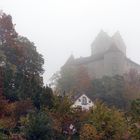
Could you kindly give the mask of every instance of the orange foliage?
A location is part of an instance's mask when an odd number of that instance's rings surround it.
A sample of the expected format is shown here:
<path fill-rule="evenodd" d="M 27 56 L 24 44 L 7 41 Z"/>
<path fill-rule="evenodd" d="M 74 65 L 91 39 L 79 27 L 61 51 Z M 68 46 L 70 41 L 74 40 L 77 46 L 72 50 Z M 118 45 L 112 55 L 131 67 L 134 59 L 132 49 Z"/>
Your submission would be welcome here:
<path fill-rule="evenodd" d="M 0 118 L 0 125 L 4 127 L 5 128 L 14 128 L 18 122 L 21 116 L 23 116 L 27 114 L 29 110 L 31 110 L 33 107 L 31 101 L 27 100 L 25 101 L 18 101 L 13 103 L 9 103 L 5 104 L 3 114 Z"/>
<path fill-rule="evenodd" d="M 99 138 L 97 138 L 97 131 L 95 127 L 93 125 L 89 124 L 87 124 L 83 125 L 83 127 L 81 128 L 80 135 L 80 140 L 99 140 Z"/>
<path fill-rule="evenodd" d="M 81 91 L 81 92 L 90 90 L 92 86 L 91 85 L 91 80 L 88 74 L 88 73 L 87 69 L 83 66 L 80 66 L 77 70 L 77 72 L 75 76 L 76 81 L 76 85 L 75 86 L 77 90 Z"/>

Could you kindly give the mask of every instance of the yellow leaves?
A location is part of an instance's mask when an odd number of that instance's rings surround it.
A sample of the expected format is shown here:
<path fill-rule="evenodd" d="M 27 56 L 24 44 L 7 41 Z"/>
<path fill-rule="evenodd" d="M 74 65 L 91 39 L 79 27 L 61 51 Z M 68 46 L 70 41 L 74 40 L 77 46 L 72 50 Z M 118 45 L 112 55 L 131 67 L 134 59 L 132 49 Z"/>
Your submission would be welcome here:
<path fill-rule="evenodd" d="M 29 116 L 27 115 L 28 116 L 24 116 L 20 117 L 20 121 L 18 122 L 20 122 L 22 126 L 26 126 L 29 122 Z"/>
<path fill-rule="evenodd" d="M 89 124 L 84 124 L 82 128 L 81 127 L 80 136 L 80 140 L 98 140 L 96 139 L 97 137 L 97 131 L 95 127 L 93 125 Z"/>
<path fill-rule="evenodd" d="M 0 126 L 4 127 L 5 128 L 14 128 L 19 120 L 20 117 L 25 115 L 26 113 L 27 115 L 28 110 L 32 109 L 32 106 L 31 101 L 27 100 L 25 101 L 21 101 L 17 102 L 19 101 L 13 103 L 9 103 L 5 104 L 4 109 L 4 111 L 0 118 Z"/>
<path fill-rule="evenodd" d="M 103 137 L 107 137 L 107 138 L 109 137 L 113 139 L 111 140 L 115 140 L 121 138 L 121 137 L 126 130 L 127 126 L 126 127 L 126 122 L 124 116 L 124 114 L 115 108 L 108 108 L 105 104 L 98 102 L 97 101 L 96 106 L 92 111 L 92 112 L 89 117 L 89 121 L 92 122 L 92 123 L 96 128 L 97 129 L 99 134 L 101 135 L 99 136 L 103 135 Z"/>

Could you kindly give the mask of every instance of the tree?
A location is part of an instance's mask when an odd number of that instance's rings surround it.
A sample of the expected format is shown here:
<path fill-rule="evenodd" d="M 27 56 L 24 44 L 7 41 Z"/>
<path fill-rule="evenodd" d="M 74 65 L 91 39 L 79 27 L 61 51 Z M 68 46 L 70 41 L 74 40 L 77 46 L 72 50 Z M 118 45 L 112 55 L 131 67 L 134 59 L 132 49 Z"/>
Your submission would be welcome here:
<path fill-rule="evenodd" d="M 138 99 L 131 102 L 131 106 L 130 115 L 131 113 L 130 120 L 131 118 L 130 125 L 129 123 L 131 130 L 130 128 L 131 132 L 131 136 L 132 135 L 134 139 L 140 139 L 140 99 Z"/>
<path fill-rule="evenodd" d="M 17 40 L 19 45 L 19 49 L 20 47 L 18 54 L 20 55 L 19 58 L 20 62 L 18 66 L 18 70 L 20 70 L 24 72 L 24 74 L 29 75 L 27 74 L 34 75 L 38 75 L 43 73 L 44 71 L 42 67 L 42 66 L 44 63 L 44 58 L 43 60 L 42 55 L 37 52 L 35 44 L 27 39 L 26 37 L 18 36 L 18 40 Z"/>
<path fill-rule="evenodd" d="M 126 130 L 127 127 L 126 124 L 124 117 L 124 114 L 118 110 L 114 108 L 108 108 L 105 104 L 98 102 L 97 102 L 95 106 L 96 106 L 91 113 L 90 117 L 89 118 L 90 125 L 91 123 L 96 129 L 99 136 L 102 137 L 102 140 L 116 140 L 121 139 Z"/>
<path fill-rule="evenodd" d="M 98 140 L 97 137 L 97 131 L 95 127 L 93 125 L 89 124 L 84 124 L 82 128 L 81 127 L 80 136 L 80 140 Z"/>
<path fill-rule="evenodd" d="M 9 15 L 4 14 L 6 13 L 1 12 L 0 15 L 0 33 L 1 49 L 4 53 L 6 57 L 7 63 L 11 63 L 11 64 L 16 66 L 17 68 L 17 70 L 23 71 L 27 73 L 28 72 L 34 74 L 38 74 L 43 72 L 42 65 L 44 62 L 42 55 L 37 52 L 34 43 L 30 42 L 27 38 L 20 36 L 19 36 L 15 30 L 14 26 L 12 22 L 12 17 Z"/>
<path fill-rule="evenodd" d="M 135 121 L 139 121 L 140 119 L 140 99 L 137 99 L 131 102 L 131 114 L 133 118 Z"/>
<path fill-rule="evenodd" d="M 75 87 L 78 92 L 83 92 L 87 93 L 87 92 L 91 91 L 92 85 L 91 84 L 91 80 L 88 74 L 88 73 L 87 69 L 83 66 L 82 66 L 78 67 L 78 68 L 76 72 L 75 78 L 76 80 Z"/>
<path fill-rule="evenodd" d="M 0 61 L 4 62 L 5 63 L 5 67 L 3 67 L 3 75 L 2 80 L 0 80 L 2 86 L 0 87 L 1 89 L 0 102 L 1 100 L 0 113 L 0 124 L 3 128 L 3 129 L 7 128 L 8 129 L 14 129 L 18 126 L 19 127 L 20 126 L 19 121 L 20 117 L 26 116 L 31 110 L 33 111 L 35 107 L 40 109 L 41 103 L 41 96 L 44 92 L 43 81 L 42 75 L 44 70 L 43 69 L 44 60 L 41 54 L 37 52 L 35 44 L 27 39 L 26 37 L 19 36 L 15 29 L 15 26 L 12 21 L 12 17 L 2 12 L 0 12 Z M 49 93 L 49 90 L 44 91 Z"/>
<path fill-rule="evenodd" d="M 2 12 L 0 14 L 0 58 L 2 58 L 5 63 L 4 76 L 4 94 L 9 101 L 14 101 L 23 99 L 31 97 L 33 93 L 32 89 L 34 85 L 31 82 L 34 80 L 41 88 L 43 85 L 42 76 L 43 70 L 42 66 L 44 63 L 44 59 L 43 61 L 42 55 L 37 52 L 36 47 L 33 42 L 29 41 L 26 37 L 19 36 L 15 29 L 15 25 L 12 22 L 12 17 Z"/>
<path fill-rule="evenodd" d="M 30 114 L 28 119 L 29 119 L 27 124 L 25 128 L 25 133 L 28 140 L 45 140 L 49 139 L 49 140 L 53 139 L 53 135 L 52 124 L 51 120 L 47 113 L 43 111 L 39 112 L 37 112 Z"/>
<path fill-rule="evenodd" d="M 126 106 L 126 100 L 124 96 L 124 80 L 122 76 L 119 76 L 117 75 L 113 77 L 108 77 L 106 76 L 100 79 L 97 79 L 93 80 L 92 85 L 93 83 L 93 94 L 95 99 L 95 97 L 103 101 L 107 104 L 111 106 L 113 105 L 114 106 L 118 108 L 124 109 Z"/>
<path fill-rule="evenodd" d="M 75 87 L 75 74 L 76 72 L 74 68 L 70 67 L 67 67 L 63 69 L 60 71 L 60 73 L 59 77 L 56 78 L 58 78 L 57 81 L 57 85 L 56 85 L 58 89 L 60 89 L 61 92 L 66 91 L 67 93 L 73 90 L 76 90 L 74 89 Z"/>
<path fill-rule="evenodd" d="M 130 72 L 124 75 L 125 86 L 125 90 L 124 95 L 127 100 L 132 100 L 130 101 L 135 100 L 138 98 L 140 98 L 140 76 L 136 70 L 132 69 L 131 71 L 130 69 Z"/>
<path fill-rule="evenodd" d="M 54 97 L 53 92 L 51 88 L 47 86 L 48 87 L 44 87 L 43 89 L 43 93 L 42 91 L 40 99 L 41 97 L 40 101 L 41 99 L 41 106 L 46 107 L 49 109 L 52 109 L 54 105 Z"/>
<path fill-rule="evenodd" d="M 12 18 L 11 16 L 6 14 L 1 11 L 0 14 L 0 37 L 1 45 L 4 46 L 13 47 L 16 43 L 16 39 L 18 35 L 15 30 L 14 26 L 12 22 Z"/>
<path fill-rule="evenodd" d="M 54 74 L 54 76 L 52 78 L 53 83 L 57 83 L 56 84 L 57 89 L 61 89 L 59 90 L 64 91 L 67 93 L 74 92 L 76 93 L 77 92 L 87 92 L 91 91 L 92 86 L 91 85 L 91 81 L 89 77 L 88 72 L 86 68 L 84 66 L 80 65 L 77 69 L 73 68 L 75 67 L 67 66 L 61 69 L 60 73 Z M 55 82 L 56 81 L 58 82 Z"/>

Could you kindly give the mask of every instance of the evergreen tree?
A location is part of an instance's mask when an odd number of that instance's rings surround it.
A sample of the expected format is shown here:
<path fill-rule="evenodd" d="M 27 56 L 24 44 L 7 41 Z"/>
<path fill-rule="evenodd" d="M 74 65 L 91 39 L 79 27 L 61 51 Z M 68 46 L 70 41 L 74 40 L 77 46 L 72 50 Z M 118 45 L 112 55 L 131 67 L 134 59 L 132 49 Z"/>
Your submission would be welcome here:
<path fill-rule="evenodd" d="M 53 133 L 52 126 L 51 122 L 52 123 L 50 118 L 49 117 L 46 112 L 40 111 L 42 112 L 36 112 L 32 114 L 29 115 L 29 121 L 26 127 L 26 131 L 25 129 L 27 139 L 30 140 L 49 140 L 53 139 Z"/>

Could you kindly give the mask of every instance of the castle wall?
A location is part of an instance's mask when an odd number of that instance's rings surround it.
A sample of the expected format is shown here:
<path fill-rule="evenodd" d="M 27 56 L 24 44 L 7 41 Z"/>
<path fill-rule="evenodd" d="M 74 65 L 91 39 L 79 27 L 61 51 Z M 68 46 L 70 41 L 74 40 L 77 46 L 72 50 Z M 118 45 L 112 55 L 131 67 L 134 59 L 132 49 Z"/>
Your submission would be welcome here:
<path fill-rule="evenodd" d="M 81 65 L 88 69 L 87 70 L 89 75 L 89 76 L 91 79 L 102 78 L 103 76 L 107 76 L 122 75 L 125 73 L 128 73 L 131 69 L 135 69 L 136 70 L 140 73 L 140 65 L 137 64 L 129 59 L 122 53 L 118 51 L 116 52 L 108 52 L 104 54 L 100 57 L 98 59 L 94 59 L 87 62 L 86 61 L 83 63 L 77 63 L 76 59 L 75 60 L 76 63 L 71 63 L 73 64 L 68 65 L 68 70 L 70 66 L 70 69 L 76 70 Z M 67 68 L 67 66 L 63 67 L 66 68 Z"/>
<path fill-rule="evenodd" d="M 127 74 L 130 70 L 135 69 L 139 74 L 140 72 L 140 65 L 137 64 L 129 59 L 126 59 L 125 71 Z"/>
<path fill-rule="evenodd" d="M 106 52 L 109 48 L 112 43 L 110 38 L 108 39 L 100 41 L 102 42 L 97 42 L 96 44 L 96 42 L 92 44 L 91 49 L 91 54 L 94 55 L 100 54 Z M 98 43 L 98 44 L 97 45 L 97 43 Z"/>
<path fill-rule="evenodd" d="M 88 73 L 91 78 L 92 79 L 97 78 L 101 78 L 104 74 L 104 70 L 103 66 L 104 64 L 104 60 L 102 59 L 100 59 L 89 63 L 84 66 L 87 67 Z"/>
<path fill-rule="evenodd" d="M 76 59 L 72 56 L 69 58 L 65 65 L 65 67 L 70 65 L 73 69 L 75 69 L 82 65 L 83 66 L 87 68 L 89 76 L 92 79 L 99 78 L 103 78 L 101 77 L 106 76 L 123 75 L 124 73 L 128 73 L 131 69 L 135 69 L 136 70 L 140 73 L 140 65 L 139 65 L 127 58 L 126 53 L 126 47 L 124 42 L 119 33 L 120 32 L 116 32 L 112 37 L 108 36 L 105 32 L 101 31 L 94 41 L 91 46 L 91 55 L 92 56 L 83 58 Z"/>
<path fill-rule="evenodd" d="M 110 52 L 104 55 L 104 75 L 109 76 L 119 75 L 123 75 L 123 74 L 125 70 L 125 56 L 120 52 Z"/>
<path fill-rule="evenodd" d="M 96 60 L 91 61 L 87 63 L 83 64 L 83 66 L 87 68 L 89 76 L 91 79 L 100 78 L 104 77 L 102 76 L 106 76 L 123 75 L 125 73 L 126 63 L 126 58 L 124 54 L 118 51 L 119 52 L 109 52 L 104 54 L 103 57 L 100 58 Z"/>

